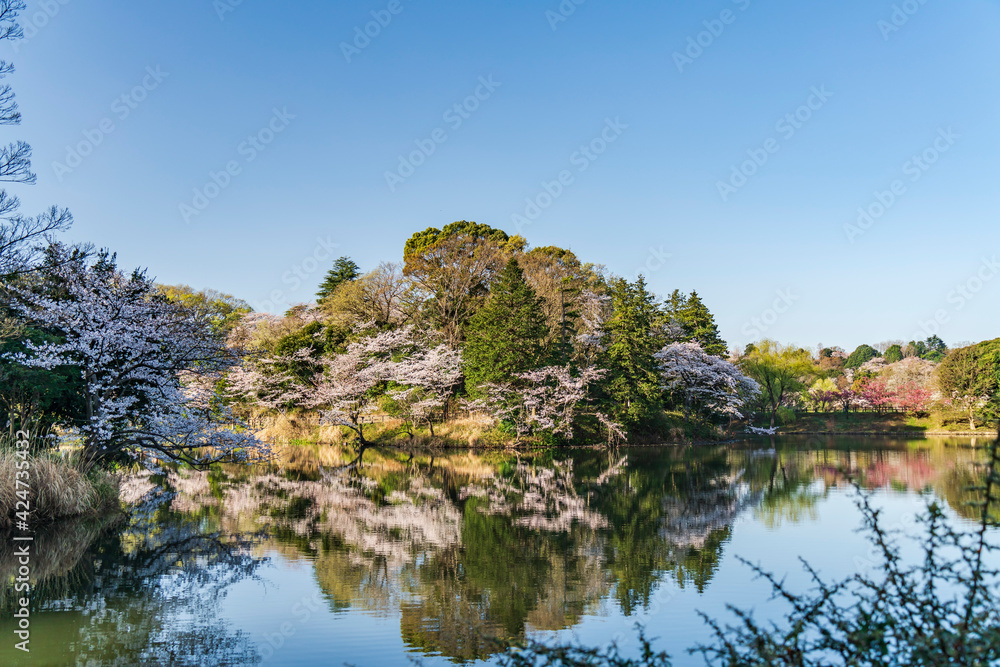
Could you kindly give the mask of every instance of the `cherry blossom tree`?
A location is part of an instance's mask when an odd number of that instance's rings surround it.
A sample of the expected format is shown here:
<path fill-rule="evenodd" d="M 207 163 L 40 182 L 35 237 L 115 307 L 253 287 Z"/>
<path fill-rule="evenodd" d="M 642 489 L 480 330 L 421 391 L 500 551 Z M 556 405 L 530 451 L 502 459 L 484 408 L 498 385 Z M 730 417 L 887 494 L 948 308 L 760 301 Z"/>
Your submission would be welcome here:
<path fill-rule="evenodd" d="M 670 344 L 654 355 L 659 364 L 659 370 L 664 382 L 664 388 L 680 392 L 683 397 L 685 414 L 689 419 L 692 412 L 698 413 L 703 412 L 742 418 L 742 410 L 748 399 L 760 393 L 760 387 L 757 382 L 745 376 L 732 363 L 705 353 L 697 342 Z"/>
<path fill-rule="evenodd" d="M 929 388 L 915 382 L 909 382 L 894 389 L 895 395 L 895 404 L 897 408 L 911 414 L 915 414 L 926 411 L 931 402 L 933 394 Z"/>
<path fill-rule="evenodd" d="M 219 461 L 250 461 L 269 455 L 268 451 L 220 401 L 214 399 L 215 388 L 224 373 L 239 361 L 237 356 L 217 340 L 208 321 L 160 296 L 153 282 L 138 270 L 126 277 L 114 265 L 114 258 L 102 254 L 94 264 L 71 258 L 63 248 L 52 251 L 67 256 L 53 268 L 48 287 L 34 290 L 16 289 L 16 308 L 34 324 L 60 333 L 63 342 L 27 343 L 28 352 L 10 357 L 25 366 L 49 369 L 66 366 L 80 369 L 87 418 L 79 428 L 84 441 L 83 460 L 85 468 L 127 454 L 152 466 L 163 460 L 182 461 L 199 466 Z"/>
<path fill-rule="evenodd" d="M 425 423 L 434 436 L 432 415 L 447 405 L 447 401 L 462 378 L 462 356 L 460 350 L 454 350 L 442 344 L 430 348 L 428 338 L 413 339 L 412 345 L 415 349 L 410 355 L 393 365 L 390 375 L 392 381 L 401 387 L 390 391 L 389 395 L 395 402 L 398 410 L 404 416 L 411 436 L 413 424 Z"/>
<path fill-rule="evenodd" d="M 544 431 L 570 438 L 574 436 L 575 428 L 583 416 L 597 420 L 610 442 L 624 441 L 625 433 L 622 427 L 590 404 L 590 387 L 604 376 L 606 371 L 592 366 L 581 368 L 574 374 L 571 367 L 550 366 L 518 374 L 509 383 L 484 385 L 487 398 L 469 403 L 470 407 L 487 410 L 495 420 L 513 424 L 518 438 Z"/>
<path fill-rule="evenodd" d="M 862 380 L 860 394 L 861 398 L 867 405 L 880 411 L 895 405 L 897 398 L 896 392 L 888 387 L 887 383 L 881 378 L 875 377 Z"/>

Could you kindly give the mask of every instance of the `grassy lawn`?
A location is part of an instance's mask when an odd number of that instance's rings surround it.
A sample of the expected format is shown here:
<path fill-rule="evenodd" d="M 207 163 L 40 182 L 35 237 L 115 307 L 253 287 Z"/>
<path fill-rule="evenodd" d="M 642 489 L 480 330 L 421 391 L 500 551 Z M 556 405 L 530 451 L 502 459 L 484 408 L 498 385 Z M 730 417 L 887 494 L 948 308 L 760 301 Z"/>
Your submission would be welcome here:
<path fill-rule="evenodd" d="M 896 413 L 885 414 L 871 413 L 847 413 L 821 414 L 802 412 L 796 414 L 795 420 L 781 425 L 781 433 L 824 432 L 842 433 L 857 432 L 910 432 L 914 433 L 935 432 L 969 432 L 968 422 L 947 421 L 943 423 L 930 417 L 917 417 Z M 980 426 L 976 430 L 985 434 L 994 433 L 994 429 Z"/>

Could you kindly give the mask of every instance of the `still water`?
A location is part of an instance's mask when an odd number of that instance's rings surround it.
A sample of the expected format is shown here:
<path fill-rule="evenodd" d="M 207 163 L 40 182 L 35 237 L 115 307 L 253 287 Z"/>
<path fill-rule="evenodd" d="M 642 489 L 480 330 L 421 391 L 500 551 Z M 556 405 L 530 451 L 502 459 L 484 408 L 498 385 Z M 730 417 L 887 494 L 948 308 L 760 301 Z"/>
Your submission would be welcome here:
<path fill-rule="evenodd" d="M 808 586 L 798 558 L 804 558 L 828 578 L 837 579 L 874 566 L 848 477 L 853 475 L 883 509 L 886 525 L 915 533 L 915 518 L 930 499 L 942 500 L 957 523 L 970 521 L 966 493 L 984 453 L 969 440 L 782 439 L 723 446 L 557 451 L 516 456 L 511 454 L 369 452 L 361 472 L 334 475 L 327 472 L 334 455 L 326 449 L 289 448 L 280 467 L 250 471 L 232 467 L 130 480 L 125 492 L 140 501 L 131 515 L 88 524 L 68 523 L 38 533 L 34 557 L 30 656 L 14 650 L 12 585 L 16 563 L 9 538 L 0 545 L 0 665 L 387 665 L 488 664 L 504 643 L 529 637 L 604 645 L 616 640 L 626 654 L 636 649 L 634 625 L 640 622 L 679 666 L 705 664 L 685 650 L 711 637 L 699 613 L 726 620 L 726 604 L 755 609 L 761 618 L 779 618 L 784 610 L 738 558 L 762 564 L 801 591 Z"/>

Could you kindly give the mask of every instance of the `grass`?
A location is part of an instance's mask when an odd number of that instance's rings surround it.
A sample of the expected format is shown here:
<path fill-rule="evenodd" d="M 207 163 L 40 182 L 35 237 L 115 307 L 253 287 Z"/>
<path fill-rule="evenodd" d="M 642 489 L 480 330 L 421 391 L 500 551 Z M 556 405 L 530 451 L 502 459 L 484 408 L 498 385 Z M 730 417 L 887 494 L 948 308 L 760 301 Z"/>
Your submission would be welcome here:
<path fill-rule="evenodd" d="M 901 413 L 866 413 L 862 412 L 842 413 L 821 413 L 797 412 L 793 419 L 780 424 L 780 432 L 784 434 L 805 433 L 901 433 L 924 434 L 932 432 L 969 432 L 968 422 L 939 414 L 918 417 Z M 980 428 L 976 430 L 986 435 L 991 435 L 996 432 L 991 428 Z"/>
<path fill-rule="evenodd" d="M 117 478 L 109 473 L 98 471 L 85 475 L 69 460 L 45 453 L 28 455 L 26 459 L 20 458 L 17 453 L 0 442 L 0 529 L 6 529 L 12 525 L 16 512 L 24 508 L 23 503 L 19 508 L 17 503 L 27 501 L 29 509 L 29 522 L 34 525 L 49 523 L 63 518 L 97 516 L 118 508 L 119 504 L 119 483 Z M 22 484 L 18 487 L 17 480 L 20 471 Z"/>

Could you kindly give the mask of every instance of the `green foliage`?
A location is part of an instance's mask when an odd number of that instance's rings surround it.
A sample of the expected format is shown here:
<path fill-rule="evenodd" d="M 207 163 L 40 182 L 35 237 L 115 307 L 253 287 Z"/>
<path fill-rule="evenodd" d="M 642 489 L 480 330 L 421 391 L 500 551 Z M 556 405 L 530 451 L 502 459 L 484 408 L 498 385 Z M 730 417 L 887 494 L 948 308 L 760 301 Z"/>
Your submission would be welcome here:
<path fill-rule="evenodd" d="M 1000 338 L 952 351 L 941 363 L 937 371 L 937 378 L 939 387 L 946 400 L 953 396 L 960 398 L 967 397 L 972 398 L 985 397 L 989 402 L 978 409 L 970 403 L 968 407 L 969 417 L 974 419 L 977 412 L 984 418 L 993 418 L 997 415 L 1000 404 Z"/>
<path fill-rule="evenodd" d="M 544 342 L 548 332 L 540 298 L 525 280 L 524 275 L 516 260 L 511 259 L 500 274 L 485 305 L 472 317 L 467 328 L 467 342 L 463 353 L 467 385 L 474 390 L 486 383 L 497 383 L 511 380 L 515 374 L 539 367 L 543 362 Z"/>
<path fill-rule="evenodd" d="M 198 316 L 207 320 L 218 335 L 226 337 L 239 322 L 242 317 L 253 310 L 246 302 L 231 295 L 209 289 L 197 291 L 187 285 L 157 285 L 158 290 L 167 300 L 187 308 Z"/>
<path fill-rule="evenodd" d="M 692 291 L 688 297 L 684 298 L 677 289 L 670 296 L 664 303 L 664 313 L 672 322 L 681 327 L 683 334 L 680 338 L 672 342 L 698 342 L 706 353 L 723 358 L 728 353 L 728 347 L 725 341 L 721 338 L 713 316 L 696 291 Z"/>
<path fill-rule="evenodd" d="M 647 289 L 643 278 L 639 277 L 633 284 L 621 279 L 612 280 L 610 287 L 613 314 L 605 324 L 604 330 L 607 347 L 600 365 L 609 371 L 603 383 L 608 410 L 613 419 L 630 431 L 647 428 L 662 409 L 661 396 L 661 382 L 653 355 L 662 347 L 663 341 L 653 333 L 658 314 L 653 295 Z"/>
<path fill-rule="evenodd" d="M 525 240 L 519 236 L 512 237 L 502 230 L 494 228 L 488 225 L 467 221 L 458 221 L 445 226 L 443 229 L 429 228 L 421 232 L 414 233 L 406 242 L 404 246 L 404 260 L 408 265 L 412 259 L 449 237 L 461 235 L 477 240 L 491 241 L 513 252 L 521 252 L 525 246 Z"/>
<path fill-rule="evenodd" d="M 806 350 L 782 345 L 770 340 L 763 340 L 739 361 L 739 365 L 742 371 L 761 385 L 761 399 L 771 414 L 770 426 L 774 428 L 778 410 L 786 398 L 801 391 L 806 386 L 805 381 L 814 371 L 811 356 Z"/>
<path fill-rule="evenodd" d="M 843 366 L 847 369 L 856 369 L 868 361 L 881 355 L 872 347 L 866 344 L 862 344 L 853 352 L 849 355 Z"/>
<path fill-rule="evenodd" d="M 884 355 L 884 358 L 887 363 L 895 363 L 903 359 L 903 352 L 901 346 L 898 344 L 894 344 L 887 349 Z"/>
<path fill-rule="evenodd" d="M 935 334 L 923 341 L 910 341 L 903 350 L 905 356 L 915 356 L 927 360 L 938 362 L 944 359 L 948 351 L 947 345 Z"/>
<path fill-rule="evenodd" d="M 57 332 L 48 332 L 24 325 L 18 337 L 0 341 L 0 407 L 4 414 L 4 419 L 11 433 L 19 429 L 47 431 L 56 423 L 73 422 L 84 419 L 85 405 L 81 393 L 83 381 L 78 368 L 62 366 L 50 370 L 24 366 L 10 359 L 7 355 L 27 352 L 29 342 L 39 345 L 49 342 L 60 342 L 64 340 Z"/>
<path fill-rule="evenodd" d="M 331 295 L 342 284 L 356 280 L 360 275 L 360 267 L 352 260 L 348 257 L 341 257 L 334 261 L 333 267 L 329 270 L 319 288 L 317 294 L 317 299 L 321 303 Z"/>

